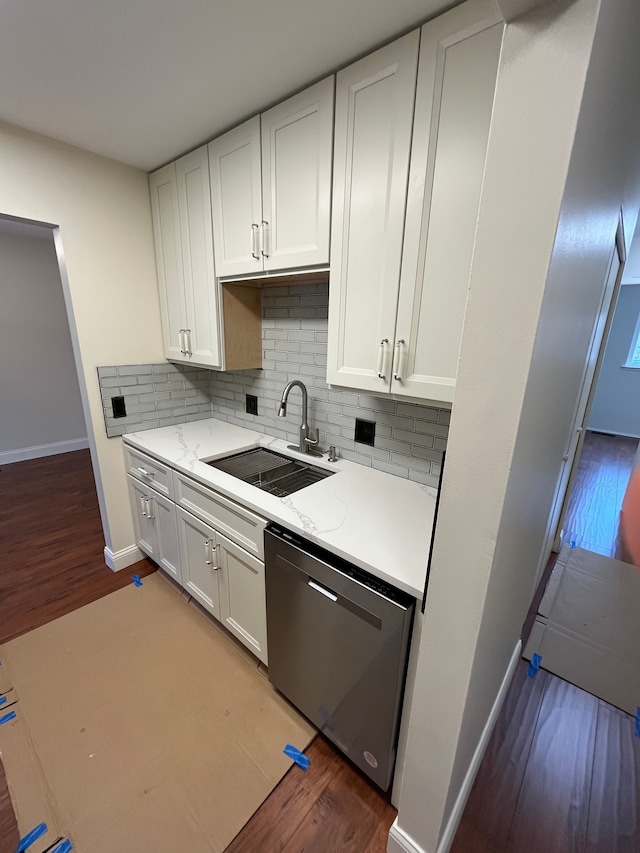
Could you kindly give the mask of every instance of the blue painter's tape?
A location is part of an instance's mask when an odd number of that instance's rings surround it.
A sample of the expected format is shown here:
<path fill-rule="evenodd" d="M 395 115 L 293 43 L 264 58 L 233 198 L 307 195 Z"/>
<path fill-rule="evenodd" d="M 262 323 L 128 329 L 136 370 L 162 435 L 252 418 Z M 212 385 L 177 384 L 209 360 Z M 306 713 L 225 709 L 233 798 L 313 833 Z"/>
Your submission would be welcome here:
<path fill-rule="evenodd" d="M 534 678 L 540 666 L 542 658 L 539 654 L 534 654 L 530 662 L 527 672 L 528 677 Z"/>
<path fill-rule="evenodd" d="M 0 696 L 0 705 L 2 705 L 6 703 L 7 702 L 7 698 L 6 695 L 4 696 Z"/>
<path fill-rule="evenodd" d="M 287 744 L 284 749 L 283 752 L 304 770 L 308 769 L 311 760 L 296 748 L 290 744 Z"/>
<path fill-rule="evenodd" d="M 138 574 L 134 574 L 132 577 L 133 583 L 138 587 L 142 586 L 143 584 Z"/>
<path fill-rule="evenodd" d="M 62 843 L 54 848 L 50 853 L 70 853 L 68 852 L 74 849 L 69 839 L 65 839 Z"/>
<path fill-rule="evenodd" d="M 47 824 L 43 822 L 37 826 L 20 840 L 16 853 L 22 853 L 28 849 L 33 843 L 45 834 L 48 830 Z"/>
<path fill-rule="evenodd" d="M 17 715 L 16 715 L 15 711 L 12 711 L 1 717 L 0 718 L 0 725 L 11 721 L 11 720 L 15 719 Z"/>
<path fill-rule="evenodd" d="M 636 718 L 635 723 L 635 735 L 636 737 L 640 737 L 640 707 L 638 707 L 637 710 Z"/>

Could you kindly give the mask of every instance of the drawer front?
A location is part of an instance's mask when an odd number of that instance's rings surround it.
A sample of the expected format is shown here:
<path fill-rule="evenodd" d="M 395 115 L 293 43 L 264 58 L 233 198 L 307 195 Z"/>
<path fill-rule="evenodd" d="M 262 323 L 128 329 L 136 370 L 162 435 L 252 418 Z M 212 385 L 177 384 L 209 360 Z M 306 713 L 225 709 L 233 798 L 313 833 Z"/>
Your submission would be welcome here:
<path fill-rule="evenodd" d="M 177 504 L 188 510 L 197 517 L 214 527 L 250 553 L 263 560 L 264 556 L 263 532 L 266 525 L 266 520 L 210 489 L 174 471 L 175 500 Z"/>
<path fill-rule="evenodd" d="M 173 491 L 171 469 L 166 465 L 137 450 L 125 445 L 125 456 L 127 472 L 137 479 L 166 497 L 173 499 Z"/>

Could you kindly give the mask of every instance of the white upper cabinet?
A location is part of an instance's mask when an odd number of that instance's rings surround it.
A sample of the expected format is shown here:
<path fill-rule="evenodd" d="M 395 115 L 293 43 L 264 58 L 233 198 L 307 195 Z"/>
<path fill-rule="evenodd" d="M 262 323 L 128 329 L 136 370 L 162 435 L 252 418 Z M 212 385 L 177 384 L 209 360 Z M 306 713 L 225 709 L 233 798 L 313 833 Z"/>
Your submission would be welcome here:
<path fill-rule="evenodd" d="M 259 244 L 262 210 L 260 141 L 260 117 L 256 116 L 210 143 L 209 151 L 213 227 L 215 238 L 215 262 L 219 276 L 243 275 L 251 271 L 260 272 L 263 267 Z"/>
<path fill-rule="evenodd" d="M 332 76 L 227 133 L 209 144 L 214 243 L 217 273 L 221 276 L 242 276 L 277 270 L 295 269 L 328 264 L 329 253 L 334 81 Z"/>
<path fill-rule="evenodd" d="M 214 262 L 208 158 L 207 150 L 204 146 L 178 160 L 176 166 L 181 233 L 187 319 L 187 356 L 190 363 L 219 368 L 222 364 L 218 299 Z"/>
<path fill-rule="evenodd" d="M 205 146 L 150 175 L 150 186 L 162 322 L 166 357 L 173 361 L 215 368 L 222 368 L 222 359 L 217 286 L 214 267 L 209 176 L 207 150 Z"/>
<path fill-rule="evenodd" d="M 503 26 L 488 0 L 473 0 L 426 24 L 421 30 L 417 76 L 418 33 L 413 33 L 337 75 L 336 135 L 329 328 L 328 381 L 333 384 L 396 397 L 452 403 L 453 398 Z"/>
<path fill-rule="evenodd" d="M 157 271 L 165 356 L 170 360 L 184 360 L 184 330 L 187 324 L 178 202 L 176 168 L 174 162 L 149 176 Z"/>
<path fill-rule="evenodd" d="M 328 382 L 370 391 L 384 391 L 389 389 L 390 357 L 394 335 L 401 259 L 420 32 L 415 31 L 338 73 L 336 85 L 335 145 L 329 319 Z"/>
<path fill-rule="evenodd" d="M 462 8 L 423 27 L 420 54 L 406 224 L 394 348 L 396 356 L 391 377 L 392 394 L 452 403 L 453 402 L 480 198 L 503 27 L 490 19 L 479 22 L 469 31 L 468 12 Z"/>
<path fill-rule="evenodd" d="M 334 78 L 330 77 L 261 115 L 262 163 L 263 244 L 261 248 L 265 270 L 278 270 L 329 264 L 329 256 L 334 90 Z"/>

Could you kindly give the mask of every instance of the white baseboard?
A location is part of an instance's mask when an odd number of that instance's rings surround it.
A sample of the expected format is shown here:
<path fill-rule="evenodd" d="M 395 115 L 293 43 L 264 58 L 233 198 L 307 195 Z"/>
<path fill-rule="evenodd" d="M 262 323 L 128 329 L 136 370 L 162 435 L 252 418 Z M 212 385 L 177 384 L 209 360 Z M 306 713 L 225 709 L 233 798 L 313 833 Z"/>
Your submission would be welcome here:
<path fill-rule="evenodd" d="M 387 853 L 425 853 L 425 851 L 420 847 L 398 827 L 396 818 L 390 829 L 387 847 Z"/>
<path fill-rule="evenodd" d="M 0 452 L 0 464 L 7 464 L 54 455 L 65 453 L 88 448 L 89 446 L 88 438 L 84 438 L 69 440 L 8 451 Z"/>
<path fill-rule="evenodd" d="M 145 558 L 145 555 L 135 544 L 119 551 L 114 552 L 109 548 L 105 546 L 104 553 L 105 561 L 108 567 L 113 571 L 120 571 Z"/>
<path fill-rule="evenodd" d="M 435 853 L 448 853 L 452 844 L 470 792 L 514 674 L 522 653 L 522 645 L 519 639 L 513 652 L 499 690 L 469 766 L 459 793 Z M 398 817 L 390 829 L 387 853 L 428 853 L 398 826 Z"/>

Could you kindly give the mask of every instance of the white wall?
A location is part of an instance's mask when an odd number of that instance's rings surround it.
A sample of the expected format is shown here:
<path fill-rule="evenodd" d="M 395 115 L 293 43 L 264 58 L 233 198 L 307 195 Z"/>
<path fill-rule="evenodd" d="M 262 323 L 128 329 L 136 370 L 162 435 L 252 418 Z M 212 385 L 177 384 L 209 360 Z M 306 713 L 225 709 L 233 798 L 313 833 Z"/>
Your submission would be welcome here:
<path fill-rule="evenodd" d="M 621 287 L 597 385 L 589 421 L 589 429 L 604 432 L 640 438 L 640 369 L 624 367 L 640 314 L 640 283 Z"/>
<path fill-rule="evenodd" d="M 445 831 L 519 638 L 529 603 L 579 388 L 591 332 L 602 294 L 621 204 L 625 207 L 627 239 L 632 234 L 640 201 L 640 130 L 637 111 L 627 107 L 638 102 L 640 7 L 634 0 L 579 0 L 550 4 L 507 26 L 500 65 L 467 311 L 430 584 L 409 727 L 398 818 L 389 850 L 414 849 L 432 852 L 451 837 Z M 585 79 L 597 17 L 601 14 L 586 86 Z"/>
<path fill-rule="evenodd" d="M 44 237 L 38 238 L 0 232 L 0 363 L 0 461 L 8 462 L 74 449 L 86 442 L 86 430 L 62 287 L 52 233 L 47 229 L 42 229 Z"/>
<path fill-rule="evenodd" d="M 125 480 L 121 439 L 106 439 L 96 372 L 98 364 L 141 363 L 163 360 L 147 176 L 143 172 L 0 122 L 0 214 L 58 225 L 68 276 L 67 308 L 71 310 L 72 339 L 75 330 L 81 356 L 81 372 L 87 392 L 91 451 L 98 464 L 104 499 L 101 505 L 107 545 L 113 552 L 124 549 L 135 542 Z"/>

